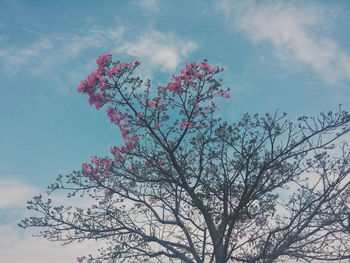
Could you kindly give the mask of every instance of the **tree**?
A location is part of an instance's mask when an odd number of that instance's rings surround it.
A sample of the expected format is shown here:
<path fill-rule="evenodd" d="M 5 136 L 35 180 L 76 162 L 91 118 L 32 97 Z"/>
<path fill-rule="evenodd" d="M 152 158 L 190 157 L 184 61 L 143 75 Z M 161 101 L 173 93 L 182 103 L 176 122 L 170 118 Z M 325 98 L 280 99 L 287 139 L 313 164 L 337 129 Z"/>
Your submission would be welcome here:
<path fill-rule="evenodd" d="M 153 91 L 149 80 L 144 82 L 134 74 L 140 62 L 134 60 L 128 64 L 112 60 L 111 54 L 104 54 L 97 59 L 98 69 L 81 82 L 78 91 L 89 96 L 89 103 L 98 109 L 106 105 L 109 118 L 120 129 L 125 145 L 110 148 L 111 157 L 92 157 L 90 163 L 82 163 L 82 171 L 75 171 L 66 177 L 59 176 L 56 182 L 49 187 L 49 191 L 68 191 L 68 197 L 78 195 L 91 199 L 96 204 L 86 209 L 54 205 L 52 200 L 39 195 L 29 202 L 28 208 L 39 215 L 22 220 L 20 227 L 38 227 L 42 229 L 41 236 L 53 241 L 71 242 L 92 239 L 104 241 L 99 255 L 77 258 L 78 262 L 217 262 L 286 262 L 337 261 L 350 258 L 349 187 L 350 155 L 347 144 L 338 139 L 350 130 L 350 115 L 340 109 L 335 113 L 322 114 L 318 117 L 300 117 L 296 123 L 286 120 L 285 114 L 245 115 L 237 124 L 230 124 L 216 117 L 219 107 L 212 101 L 217 97 L 230 98 L 229 89 L 221 89 L 221 82 L 215 78 L 224 68 L 210 66 L 206 60 L 186 65 L 168 84 Z"/>

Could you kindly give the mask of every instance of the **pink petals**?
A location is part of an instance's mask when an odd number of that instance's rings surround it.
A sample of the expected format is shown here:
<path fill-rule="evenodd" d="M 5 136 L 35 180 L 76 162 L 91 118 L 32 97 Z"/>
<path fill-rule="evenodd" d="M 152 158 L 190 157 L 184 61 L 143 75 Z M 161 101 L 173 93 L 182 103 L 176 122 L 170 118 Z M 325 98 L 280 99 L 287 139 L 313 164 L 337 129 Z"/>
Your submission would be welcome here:
<path fill-rule="evenodd" d="M 121 74 L 130 69 L 140 64 L 139 61 L 134 60 L 127 64 L 125 63 L 120 63 L 118 64 L 112 63 L 112 57 L 111 53 L 107 53 L 99 56 L 96 61 L 98 68 L 96 71 L 89 74 L 86 79 L 82 80 L 76 90 L 80 93 L 87 94 L 89 97 L 89 104 L 95 106 L 97 110 L 99 109 L 109 101 L 107 98 L 109 93 L 107 91 L 110 78 L 111 79 L 117 74 Z"/>
<path fill-rule="evenodd" d="M 182 121 L 184 122 L 180 123 L 180 128 L 186 128 L 184 127 L 193 128 L 193 124 L 191 122 L 187 121 Z"/>
<path fill-rule="evenodd" d="M 101 70 L 105 68 L 111 61 L 112 54 L 110 53 L 106 53 L 101 55 L 97 58 L 96 63 L 98 65 L 98 69 Z"/>
<path fill-rule="evenodd" d="M 227 99 L 231 98 L 231 95 L 230 94 L 223 91 L 220 91 L 216 94 L 219 96 L 223 97 Z"/>

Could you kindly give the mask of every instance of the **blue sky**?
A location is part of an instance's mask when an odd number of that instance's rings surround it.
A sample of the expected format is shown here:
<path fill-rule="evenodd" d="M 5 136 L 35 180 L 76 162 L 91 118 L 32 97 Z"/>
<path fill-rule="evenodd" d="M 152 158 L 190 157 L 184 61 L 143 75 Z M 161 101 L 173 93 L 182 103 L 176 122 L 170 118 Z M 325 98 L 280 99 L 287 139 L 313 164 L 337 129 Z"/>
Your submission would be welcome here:
<path fill-rule="evenodd" d="M 25 262 L 13 251 L 22 250 L 27 262 L 46 262 L 45 256 L 38 258 L 33 251 L 45 245 L 50 253 L 58 257 L 50 263 L 73 262 L 77 249 L 60 248 L 40 240 L 32 241 L 28 234 L 17 230 L 14 222 L 26 213 L 23 208 L 26 200 L 36 193 L 45 192 L 45 187 L 55 179 L 58 174 L 65 174 L 77 168 L 93 154 L 100 155 L 108 154 L 109 147 L 120 143 L 119 131 L 109 123 L 104 110 L 97 111 L 88 105 L 87 98 L 76 92 L 76 86 L 94 68 L 97 55 L 111 51 L 115 58 L 127 61 L 135 57 L 142 61 L 141 74 L 157 85 L 165 82 L 186 62 L 198 61 L 206 57 L 212 65 L 228 66 L 228 70 L 221 74 L 225 86 L 231 87 L 232 100 L 222 105 L 221 115 L 229 121 L 237 120 L 244 112 L 259 113 L 272 112 L 277 109 L 287 112 L 292 120 L 301 115 L 314 115 L 322 111 L 335 110 L 342 103 L 345 110 L 349 110 L 350 88 L 350 1 L 211 1 L 188 0 L 180 1 L 151 0 L 139 1 L 34 1 L 0 0 L 1 17 L 0 22 L 0 182 L 0 240 L 5 236 L 7 241 L 0 241 L 0 257 L 9 263 Z"/>

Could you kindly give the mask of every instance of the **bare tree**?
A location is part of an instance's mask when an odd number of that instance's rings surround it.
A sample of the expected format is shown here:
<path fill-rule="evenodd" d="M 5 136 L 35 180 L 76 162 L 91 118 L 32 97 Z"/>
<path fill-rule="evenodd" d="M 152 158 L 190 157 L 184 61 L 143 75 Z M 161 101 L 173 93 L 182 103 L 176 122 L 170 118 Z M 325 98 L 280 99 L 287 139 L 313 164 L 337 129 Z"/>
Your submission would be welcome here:
<path fill-rule="evenodd" d="M 98 69 L 81 82 L 78 91 L 89 96 L 89 103 L 99 108 L 108 105 L 107 112 L 111 122 L 119 126 L 125 145 L 111 148 L 112 157 L 92 157 L 91 162 L 82 164 L 82 171 L 75 171 L 66 177 L 61 176 L 49 187 L 50 191 L 68 191 L 68 197 L 78 195 L 91 199 L 94 205 L 86 209 L 58 206 L 41 196 L 36 196 L 29 203 L 28 209 L 35 211 L 36 216 L 24 219 L 20 227 L 38 227 L 42 230 L 41 235 L 49 240 L 67 243 L 92 239 L 101 241 L 100 255 L 77 258 L 79 262 L 214 262 L 218 263 L 235 262 L 288 262 L 337 261 L 350 258 L 349 192 L 350 155 L 347 144 L 338 139 L 350 130 L 350 115 L 340 109 L 335 113 L 322 114 L 318 117 L 301 117 L 294 123 L 285 119 L 285 114 L 267 114 L 261 117 L 246 115 L 237 124 L 229 124 L 216 117 L 218 108 L 213 100 L 216 96 L 230 98 L 229 89 L 222 89 L 220 81 L 215 76 L 224 69 L 210 66 L 206 60 L 188 65 L 165 86 L 152 90 L 150 81 L 144 82 L 133 73 L 140 63 L 134 60 L 128 64 L 112 60 L 111 54 L 99 56 L 97 61 Z"/>

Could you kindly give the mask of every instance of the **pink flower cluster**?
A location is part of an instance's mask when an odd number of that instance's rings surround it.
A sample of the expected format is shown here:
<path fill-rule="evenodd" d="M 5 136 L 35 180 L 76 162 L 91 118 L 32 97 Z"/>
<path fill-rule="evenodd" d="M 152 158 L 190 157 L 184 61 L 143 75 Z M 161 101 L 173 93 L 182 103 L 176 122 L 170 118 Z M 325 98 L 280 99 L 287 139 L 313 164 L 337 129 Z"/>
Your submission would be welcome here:
<path fill-rule="evenodd" d="M 186 63 L 186 67 L 180 70 L 180 75 L 178 76 L 173 75 L 171 80 L 172 81 L 168 83 L 166 87 L 159 87 L 159 92 L 163 92 L 166 89 L 179 94 L 181 95 L 184 92 L 182 82 L 186 81 L 191 83 L 197 79 L 203 79 L 205 78 L 207 74 L 215 73 L 218 69 L 211 66 L 206 62 L 205 61 L 201 61 L 198 66 L 196 62 L 190 63 L 192 64 Z"/>
<path fill-rule="evenodd" d="M 202 124 L 199 124 L 197 128 L 198 129 L 202 129 L 206 127 Z"/>
<path fill-rule="evenodd" d="M 127 148 L 125 145 L 120 147 L 116 146 L 110 148 L 110 152 L 115 156 L 114 161 L 117 162 L 122 162 L 124 159 L 123 154 L 127 149 Z"/>
<path fill-rule="evenodd" d="M 193 124 L 190 122 L 186 120 L 187 121 L 182 121 L 184 122 L 180 123 L 180 128 L 186 128 L 184 127 L 193 128 Z"/>
<path fill-rule="evenodd" d="M 109 78 L 113 78 L 113 77 L 116 73 L 121 71 L 122 69 L 120 66 L 116 65 L 112 68 L 112 69 L 107 71 L 107 74 Z"/>
<path fill-rule="evenodd" d="M 101 55 L 97 58 L 96 63 L 98 66 L 98 70 L 100 70 L 101 71 L 111 63 L 112 54 L 110 53 L 106 53 Z"/>
<path fill-rule="evenodd" d="M 89 105 L 95 105 L 97 110 L 100 108 L 107 102 L 102 93 L 105 92 L 107 85 L 107 80 L 103 76 L 105 67 L 108 67 L 111 62 L 111 54 L 107 53 L 102 55 L 98 57 L 96 61 L 98 68 L 96 71 L 89 74 L 86 79 L 82 80 L 80 84 L 76 90 L 80 93 L 84 93 L 89 95 Z M 97 91 L 100 89 L 101 93 Z"/>
<path fill-rule="evenodd" d="M 139 137 L 135 135 L 131 136 L 129 136 L 132 132 L 123 126 L 128 124 L 127 117 L 127 115 L 120 112 L 111 108 L 107 108 L 107 113 L 110 118 L 111 122 L 117 125 L 121 131 L 122 135 L 125 145 L 124 145 L 120 147 L 115 146 L 110 148 L 110 152 L 115 156 L 116 156 L 115 161 L 119 162 L 123 160 L 122 153 L 124 153 L 127 149 L 131 150 L 133 149 L 135 144 L 139 139 Z"/>
<path fill-rule="evenodd" d="M 163 105 L 160 101 L 160 96 L 158 96 L 154 97 L 151 101 L 148 101 L 146 99 L 142 101 L 141 102 L 141 103 L 146 105 L 146 101 L 147 101 L 147 105 L 149 108 L 157 107 L 159 108 L 163 106 Z M 142 113 L 137 113 L 137 117 L 140 118 L 142 115 Z M 166 89 L 163 87 L 159 87 L 159 89 L 164 89 L 162 90 Z"/>
<path fill-rule="evenodd" d="M 97 166 L 101 166 L 102 167 L 106 170 L 108 170 L 112 165 L 112 161 L 110 160 L 106 160 L 106 159 L 95 156 L 91 156 L 91 163 Z"/>
<path fill-rule="evenodd" d="M 230 94 L 223 91 L 219 91 L 217 94 L 217 95 L 228 99 L 232 97 L 231 96 Z"/>
<path fill-rule="evenodd" d="M 100 158 L 96 156 L 91 156 L 91 164 L 90 164 L 86 162 L 82 164 L 82 170 L 85 175 L 88 176 L 91 181 L 95 181 L 100 179 L 102 175 L 103 176 L 108 176 L 110 175 L 108 171 L 112 165 L 113 164 L 111 160 L 108 160 Z"/>
<path fill-rule="evenodd" d="M 78 93 L 85 93 L 89 95 L 89 104 L 91 105 L 95 105 L 97 109 L 101 108 L 106 102 L 101 93 L 96 92 L 99 87 L 101 90 L 105 90 L 106 84 L 102 77 L 101 72 L 97 71 L 88 75 L 88 76 L 84 81 L 83 79 L 77 89 Z"/>
<path fill-rule="evenodd" d="M 126 119 L 127 119 L 127 115 L 116 110 L 110 107 L 108 107 L 107 110 L 107 114 L 110 119 L 110 121 L 118 126 L 122 134 L 123 139 L 126 140 L 126 139 L 128 135 L 131 131 L 124 128 L 124 125 L 128 123 Z"/>
<path fill-rule="evenodd" d="M 117 125 L 119 128 L 122 134 L 123 139 L 126 145 L 119 148 L 120 147 L 112 147 L 111 149 L 111 153 L 115 155 L 119 153 L 123 152 L 127 149 L 125 148 L 131 149 L 133 149 L 135 144 L 139 139 L 138 136 L 134 135 L 132 136 L 128 136 L 130 135 L 132 131 L 125 128 L 126 124 L 128 126 L 127 115 L 111 108 L 112 107 L 108 107 L 107 110 L 107 114 L 109 117 L 111 122 Z M 142 114 L 137 113 L 137 116 L 142 116 Z"/>
<path fill-rule="evenodd" d="M 96 109 L 98 109 L 108 102 L 106 91 L 109 85 L 110 87 L 108 78 L 111 79 L 118 73 L 122 73 L 129 68 L 130 68 L 141 63 L 135 60 L 131 61 L 129 64 L 121 63 L 118 64 L 112 63 L 112 57 L 111 53 L 107 53 L 99 56 L 96 61 L 98 68 L 96 71 L 89 74 L 86 79 L 82 80 L 80 84 L 77 89 L 77 92 L 87 94 L 89 97 L 89 105 L 95 105 Z M 114 66 L 110 69 L 111 64 Z"/>
<path fill-rule="evenodd" d="M 217 68 L 215 68 L 210 65 L 205 61 L 201 61 L 200 63 L 199 61 L 199 68 L 204 71 L 211 73 L 213 73 L 217 71 Z"/>

